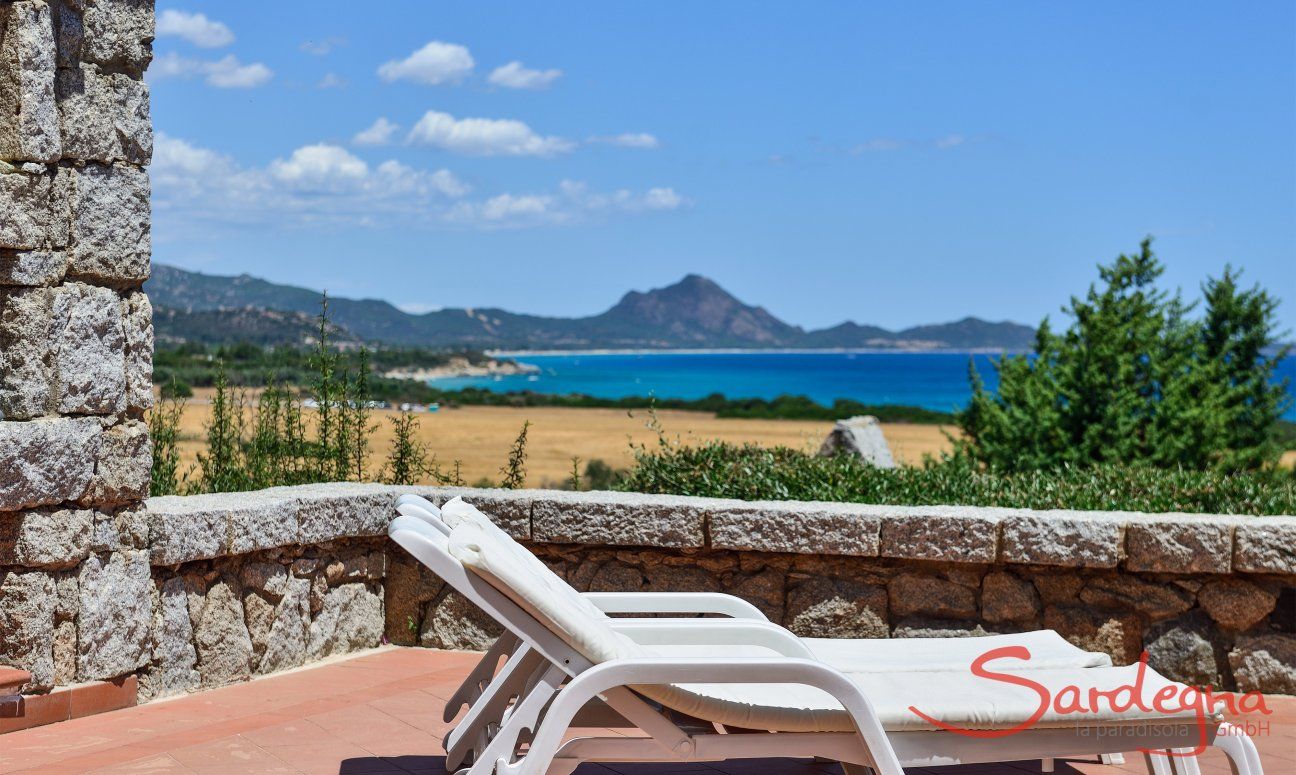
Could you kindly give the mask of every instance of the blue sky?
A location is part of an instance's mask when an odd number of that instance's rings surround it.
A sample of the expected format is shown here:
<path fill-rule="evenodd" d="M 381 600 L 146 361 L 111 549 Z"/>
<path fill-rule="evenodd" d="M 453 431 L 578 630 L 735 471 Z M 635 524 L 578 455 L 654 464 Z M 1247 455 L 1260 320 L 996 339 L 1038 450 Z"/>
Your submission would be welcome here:
<path fill-rule="evenodd" d="M 157 140 L 154 167 L 155 261 L 215 273 L 247 273 L 351 296 L 384 298 L 404 307 L 488 306 L 553 315 L 596 314 L 627 290 L 663 286 L 692 271 L 710 276 L 743 299 L 808 328 L 852 320 L 896 327 L 973 315 L 1035 323 L 1092 281 L 1095 266 L 1153 234 L 1171 283 L 1195 296 L 1200 280 L 1231 262 L 1284 298 L 1283 324 L 1296 329 L 1296 5 L 1289 3 L 702 3 L 278 2 L 160 2 L 155 60 L 149 75 Z"/>

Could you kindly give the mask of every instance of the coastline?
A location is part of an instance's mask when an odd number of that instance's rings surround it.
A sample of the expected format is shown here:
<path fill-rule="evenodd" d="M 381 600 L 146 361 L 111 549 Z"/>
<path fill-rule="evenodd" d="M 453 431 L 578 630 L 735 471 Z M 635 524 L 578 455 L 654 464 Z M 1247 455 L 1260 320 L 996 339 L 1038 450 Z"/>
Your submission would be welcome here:
<path fill-rule="evenodd" d="M 395 369 L 384 372 L 382 376 L 393 379 L 401 379 L 425 382 L 434 380 L 464 377 L 497 376 L 509 376 L 540 373 L 540 369 L 532 365 L 511 361 L 491 360 L 483 364 L 472 364 L 466 358 L 457 357 L 450 359 L 445 365 L 412 369 Z"/>
<path fill-rule="evenodd" d="M 542 350 L 538 349 L 508 350 L 487 350 L 483 353 L 492 358 L 504 358 L 550 356 L 652 355 L 706 355 L 729 354 L 965 354 L 973 355 L 1015 354 L 1027 351 L 1002 348 L 956 348 L 891 347 L 887 348 L 662 348 L 633 348 L 621 349 L 611 348 Z"/>

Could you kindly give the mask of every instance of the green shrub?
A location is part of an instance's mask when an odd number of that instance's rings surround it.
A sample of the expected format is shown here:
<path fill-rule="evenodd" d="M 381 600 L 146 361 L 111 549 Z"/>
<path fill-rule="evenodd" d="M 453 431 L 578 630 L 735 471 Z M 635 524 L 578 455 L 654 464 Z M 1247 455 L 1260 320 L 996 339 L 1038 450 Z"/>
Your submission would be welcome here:
<path fill-rule="evenodd" d="M 974 396 L 958 418 L 965 435 L 964 449 L 978 460 L 1000 471 L 1019 471 L 1093 465 L 1148 465 L 1169 468 L 1251 470 L 1273 465 L 1281 451 L 1272 430 L 1289 402 L 1286 381 L 1274 382 L 1274 372 L 1288 348 L 1278 347 L 1275 314 L 1278 302 L 1260 288 L 1239 289 L 1239 274 L 1227 267 L 1220 279 L 1209 279 L 1202 288 L 1207 310 L 1200 320 L 1189 318 L 1192 306 L 1155 287 L 1163 269 L 1146 239 L 1137 255 L 1120 255 L 1113 264 L 1099 267 L 1101 287 L 1091 286 L 1084 298 L 1074 297 L 1065 311 L 1074 321 L 1063 334 L 1053 334 L 1046 319 L 1039 327 L 1033 354 L 998 359 L 999 385 L 996 394 L 985 390 L 973 366 L 969 368 Z"/>
<path fill-rule="evenodd" d="M 636 465 L 615 485 L 618 490 L 753 500 L 808 500 L 899 505 L 953 504 L 1041 509 L 1123 510 L 1157 512 L 1193 512 L 1260 515 L 1296 513 L 1296 479 L 1287 472 L 1261 471 L 1240 473 L 1110 465 L 1080 467 L 1066 466 L 1053 471 L 989 472 L 968 456 L 953 456 L 918 467 L 878 469 L 848 455 L 821 457 L 785 447 L 765 447 L 713 441 L 693 446 L 666 444 L 635 450 Z"/>

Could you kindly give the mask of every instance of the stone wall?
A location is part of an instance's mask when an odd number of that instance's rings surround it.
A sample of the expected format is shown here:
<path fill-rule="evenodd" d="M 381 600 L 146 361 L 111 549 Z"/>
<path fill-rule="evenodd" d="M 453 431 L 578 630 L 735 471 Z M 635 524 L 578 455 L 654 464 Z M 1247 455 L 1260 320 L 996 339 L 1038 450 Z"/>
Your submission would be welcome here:
<path fill-rule="evenodd" d="M 118 528 L 147 549 L 148 578 L 125 606 L 112 640 L 93 635 L 103 615 L 86 616 L 87 595 L 59 594 L 76 574 L 52 570 L 40 591 L 80 643 L 87 622 L 100 652 L 141 654 L 140 687 L 147 698 L 227 683 L 384 642 L 446 648 L 484 648 L 498 632 L 495 625 L 384 537 L 396 495 L 414 490 L 439 503 L 461 493 L 583 591 L 725 591 L 744 598 L 799 634 L 830 637 L 962 636 L 1048 627 L 1080 645 L 1132 662 L 1145 647 L 1157 669 L 1192 682 L 1296 694 L 1296 519 L 935 507 L 896 507 L 790 502 L 766 503 L 613 493 L 398 488 L 379 485 L 329 484 L 234 494 L 155 498 Z M 94 530 L 42 551 L 88 553 Z M 79 566 L 83 590 L 86 570 L 138 577 L 92 559 Z M 55 641 L 54 663 L 73 669 Z"/>
<path fill-rule="evenodd" d="M 151 0 L 6 0 L 0 3 L 0 663 L 31 671 L 30 691 L 43 691 L 57 684 L 109 678 L 134 672 L 146 664 L 150 617 L 134 603 L 151 592 L 147 523 L 139 508 L 148 488 L 150 449 L 143 413 L 151 402 L 151 308 L 141 289 L 150 265 L 149 162 L 152 150 L 148 87 L 142 78 L 151 58 L 153 7 Z"/>

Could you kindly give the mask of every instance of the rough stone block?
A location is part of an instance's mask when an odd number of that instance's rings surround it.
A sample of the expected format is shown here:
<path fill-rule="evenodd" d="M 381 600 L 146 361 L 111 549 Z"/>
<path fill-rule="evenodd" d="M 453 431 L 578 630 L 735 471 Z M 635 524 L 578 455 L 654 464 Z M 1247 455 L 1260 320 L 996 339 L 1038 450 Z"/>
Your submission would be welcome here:
<path fill-rule="evenodd" d="M 886 589 L 879 586 L 864 584 L 848 580 L 816 578 L 806 580 L 788 592 L 786 620 L 789 629 L 803 637 L 858 638 L 888 638 L 888 598 Z"/>
<path fill-rule="evenodd" d="M 190 580 L 183 577 L 172 577 L 154 585 L 149 666 L 140 677 L 140 692 L 143 699 L 154 699 L 194 691 L 200 684 L 192 623 L 189 614 L 188 599 Z"/>
<path fill-rule="evenodd" d="M 225 553 L 228 545 L 229 508 L 226 499 L 233 496 L 218 494 L 193 496 L 166 496 L 150 499 L 146 504 L 149 521 L 149 538 L 151 561 L 154 565 L 176 565 L 197 560 L 214 558 Z"/>
<path fill-rule="evenodd" d="M 32 678 L 26 686 L 27 691 L 49 690 L 54 684 L 53 638 L 56 602 L 55 583 L 52 575 L 43 571 L 0 571 L 0 664 L 30 671 Z"/>
<path fill-rule="evenodd" d="M 0 511 L 14 511 L 77 500 L 90 482 L 98 455 L 102 432 L 97 420 L 90 418 L 60 418 L 27 422 L 0 422 Z"/>
<path fill-rule="evenodd" d="M 253 674 L 266 674 L 299 666 L 305 662 L 310 626 L 310 594 L 311 582 L 307 579 L 292 577 L 285 566 L 263 564 L 255 587 L 248 586 L 249 576 L 245 567 L 243 601 L 248 629 L 252 645 Z"/>
<path fill-rule="evenodd" d="M 917 614 L 921 615 L 962 619 L 974 619 L 977 614 L 976 596 L 974 591 L 952 581 L 932 576 L 914 573 L 903 573 L 893 578 L 888 589 L 891 611 L 895 616 L 903 617 Z"/>
<path fill-rule="evenodd" d="M 1221 642 L 1221 638 L 1208 619 L 1196 612 L 1196 614 L 1154 625 L 1148 632 L 1145 646 L 1149 657 L 1149 666 L 1166 677 L 1197 687 L 1209 686 L 1218 689 L 1223 687 L 1225 673 L 1223 669 L 1225 654 L 1215 644 Z"/>
<path fill-rule="evenodd" d="M 62 169 L 53 171 L 39 164 L 26 163 L 18 167 L 0 161 L 0 248 L 23 249 L 62 248 L 68 244 L 70 232 L 69 172 Z"/>
<path fill-rule="evenodd" d="M 1097 651 L 1107 653 L 1116 665 L 1127 665 L 1136 662 L 1141 654 L 1143 623 L 1137 614 L 1121 612 L 1102 612 L 1079 606 L 1049 606 L 1045 608 L 1044 627 L 1056 631 L 1073 644 L 1087 651 Z"/>
<path fill-rule="evenodd" d="M 388 641 L 397 645 L 413 646 L 418 642 L 420 631 L 419 626 L 424 606 L 437 598 L 445 587 L 445 582 L 420 563 L 402 551 L 393 551 L 387 564 L 388 571 L 384 581 L 385 635 Z"/>
<path fill-rule="evenodd" d="M 1277 594 L 1271 590 L 1241 578 L 1226 577 L 1207 582 L 1198 592 L 1198 602 L 1202 609 L 1224 628 L 1233 631 L 1244 631 L 1261 622 L 1274 610 L 1277 600 Z"/>
<path fill-rule="evenodd" d="M 54 32 L 56 52 L 56 64 L 58 68 L 76 68 L 81 60 L 81 52 L 84 35 L 83 13 L 86 0 L 51 0 L 54 16 Z"/>
<path fill-rule="evenodd" d="M 237 583 L 234 579 L 222 577 L 204 591 L 192 584 L 188 588 L 189 614 L 193 629 L 201 687 L 205 689 L 248 680 L 251 675 L 253 648 L 245 621 L 245 613 Z"/>
<path fill-rule="evenodd" d="M 1089 579 L 1080 594 L 1080 600 L 1091 606 L 1116 610 L 1136 610 L 1154 619 L 1161 619 L 1177 615 L 1187 611 L 1193 606 L 1193 596 L 1181 588 L 1163 582 L 1146 580 L 1127 574 L 1116 574 L 1108 576 L 1099 576 Z"/>
<path fill-rule="evenodd" d="M 1114 514 L 1061 511 L 1044 511 L 1018 514 L 1006 517 L 1002 524 L 1001 562 L 1074 567 L 1115 568 L 1122 558 L 1125 516 Z"/>
<path fill-rule="evenodd" d="M 95 474 L 82 500 L 88 505 L 107 506 L 135 502 L 147 497 L 151 478 L 152 448 L 147 425 L 140 421 L 127 421 L 104 430 Z"/>
<path fill-rule="evenodd" d="M 122 302 L 123 311 L 125 342 L 125 378 L 127 407 L 131 412 L 140 413 L 152 407 L 154 399 L 152 380 L 152 360 L 154 341 L 151 303 L 144 292 L 136 292 L 128 295 Z"/>
<path fill-rule="evenodd" d="M 153 140 L 150 118 L 150 95 L 147 83 L 120 73 L 102 72 L 96 66 L 83 64 L 75 68 L 59 69 L 56 80 L 56 90 L 62 135 L 63 154 L 69 158 L 107 162 L 122 160 L 145 165 L 151 160 Z"/>
<path fill-rule="evenodd" d="M 88 164 L 75 170 L 72 200 L 72 236 L 75 242 L 69 261 L 68 276 L 116 286 L 134 286 L 148 279 L 151 249 L 150 230 L 150 187 L 147 173 L 135 166 L 119 162 L 111 165 Z"/>
<path fill-rule="evenodd" d="M 629 493 L 572 493 L 552 491 L 532 491 L 532 527 L 535 540 L 556 543 L 674 547 L 679 548 L 704 546 L 706 513 L 712 508 L 739 505 L 739 502 L 675 496 L 651 496 Z"/>
<path fill-rule="evenodd" d="M 336 654 L 341 654 L 376 646 L 380 642 L 384 629 L 383 596 L 381 591 L 363 583 L 351 583 L 330 589 L 323 597 L 321 609 L 310 624 L 308 652 L 311 659 L 318 659 Z"/>
<path fill-rule="evenodd" d="M 52 346 L 56 348 L 55 365 L 57 407 L 62 414 L 114 414 L 123 410 L 125 405 L 125 338 L 119 297 L 113 290 L 77 283 L 69 283 L 55 290 L 52 312 Z"/>
<path fill-rule="evenodd" d="M 1231 567 L 1233 526 L 1238 520 L 1234 518 L 1179 514 L 1131 519 L 1126 526 L 1128 556 L 1125 565 L 1128 570 L 1179 573 L 1227 573 Z"/>
<path fill-rule="evenodd" d="M 81 58 L 113 69 L 125 71 L 137 78 L 141 77 L 151 60 L 154 35 L 154 0 L 88 0 L 83 19 L 85 40 L 81 48 Z"/>
<path fill-rule="evenodd" d="M 0 289 L 0 419 L 23 420 L 42 416 L 54 410 L 53 371 L 50 334 L 53 323 L 53 308 L 54 292 L 47 288 Z"/>
<path fill-rule="evenodd" d="M 54 567 L 75 565 L 87 557 L 89 553 L 93 513 L 86 510 L 42 510 L 16 513 L 0 513 L 0 565 L 19 565 L 29 567 L 45 566 Z"/>
<path fill-rule="evenodd" d="M 874 508 L 818 503 L 752 503 L 745 506 L 719 507 L 708 511 L 711 548 L 788 553 L 877 556 L 879 548 L 879 518 Z"/>
<path fill-rule="evenodd" d="M 952 507 L 936 507 L 920 509 L 893 509 L 881 523 L 881 557 L 972 563 L 994 563 L 998 548 L 998 526 L 1003 514 L 995 509 Z"/>
<path fill-rule="evenodd" d="M 979 623 L 919 616 L 912 616 L 899 621 L 891 634 L 893 638 L 951 638 L 982 637 L 992 634 Z"/>
<path fill-rule="evenodd" d="M 149 549 L 149 532 L 148 513 L 141 507 L 134 507 L 95 512 L 91 538 L 90 552 L 112 552 L 131 549 Z"/>
<path fill-rule="evenodd" d="M 131 550 L 102 555 L 92 555 L 82 564 L 79 576 L 80 604 L 78 616 L 78 679 L 83 681 L 109 679 L 132 672 L 148 662 L 152 612 L 152 583 L 147 551 Z"/>
<path fill-rule="evenodd" d="M 6 118 L 0 125 L 0 159 L 55 162 L 61 154 L 57 111 L 54 98 L 55 58 L 54 29 L 51 7 L 42 0 L 0 4 L 0 114 Z"/>
<path fill-rule="evenodd" d="M 304 543 L 316 543 L 342 537 L 385 536 L 388 524 L 395 515 L 394 504 L 396 497 L 394 490 L 343 484 L 328 484 L 303 487 L 274 488 L 265 492 L 290 499 L 296 512 L 299 531 L 299 540 Z"/>
<path fill-rule="evenodd" d="M 258 497 L 258 493 L 248 493 L 242 500 L 241 507 L 229 510 L 228 526 L 229 534 L 228 554 L 237 554 L 295 544 L 299 534 L 298 517 L 293 502 L 277 497 Z"/>
<path fill-rule="evenodd" d="M 45 250 L 37 251 L 24 251 L 0 250 L 0 286 L 45 286 L 58 284 L 63 278 L 66 267 L 66 257 L 62 252 Z"/>
<path fill-rule="evenodd" d="M 1296 574 L 1296 517 L 1283 516 L 1279 517 L 1253 517 L 1240 521 L 1235 528 L 1234 541 L 1233 570 L 1237 571 L 1259 573 Z"/>
<path fill-rule="evenodd" d="M 1296 694 L 1296 635 L 1275 633 L 1255 636 L 1240 636 L 1228 656 L 1238 691 L 1291 695 Z"/>
<path fill-rule="evenodd" d="M 478 650 L 487 650 L 501 634 L 500 625 L 470 602 L 455 592 L 447 591 L 441 598 L 427 604 L 424 608 L 418 642 L 420 646 L 445 649 Z"/>
<path fill-rule="evenodd" d="M 1009 573 L 1001 572 L 993 572 L 986 575 L 982 583 L 981 608 L 984 618 L 991 622 L 1001 622 L 1024 621 L 1036 617 L 1040 612 L 1040 598 L 1034 586 L 1031 582 Z"/>

